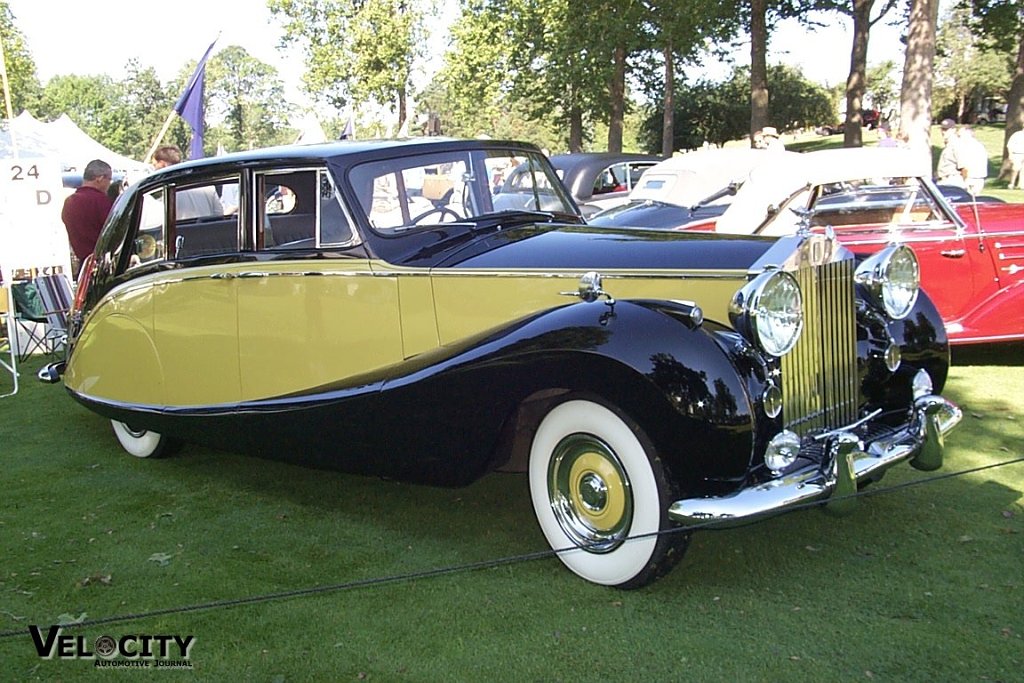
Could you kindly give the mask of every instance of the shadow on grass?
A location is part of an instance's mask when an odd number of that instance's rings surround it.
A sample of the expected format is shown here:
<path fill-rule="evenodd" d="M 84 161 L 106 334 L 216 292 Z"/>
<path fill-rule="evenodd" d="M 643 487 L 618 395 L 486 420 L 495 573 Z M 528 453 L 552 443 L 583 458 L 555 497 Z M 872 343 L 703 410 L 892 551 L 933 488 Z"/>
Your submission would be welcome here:
<path fill-rule="evenodd" d="M 966 366 L 989 365 L 1019 367 L 1024 366 L 1024 341 L 1000 344 L 982 344 L 959 346 L 952 347 L 951 359 L 953 366 Z"/>

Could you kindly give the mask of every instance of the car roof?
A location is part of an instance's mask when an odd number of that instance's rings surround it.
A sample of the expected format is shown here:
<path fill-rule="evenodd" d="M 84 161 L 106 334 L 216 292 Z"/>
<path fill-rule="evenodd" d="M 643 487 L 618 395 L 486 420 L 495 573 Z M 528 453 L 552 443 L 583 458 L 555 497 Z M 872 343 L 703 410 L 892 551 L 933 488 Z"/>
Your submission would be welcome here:
<path fill-rule="evenodd" d="M 232 153 L 185 162 L 169 167 L 178 170 L 198 169 L 225 164 L 268 160 L 297 160 L 324 159 L 378 153 L 385 157 L 395 150 L 407 152 L 428 152 L 435 148 L 448 150 L 459 149 L 512 148 L 537 151 L 536 147 L 529 143 L 501 140 L 464 139 L 431 136 L 418 138 L 398 139 L 349 140 L 309 144 L 293 144 Z"/>
<path fill-rule="evenodd" d="M 916 153 L 904 148 L 861 147 L 825 150 L 767 158 L 765 162 L 752 169 L 748 180 L 741 188 L 717 224 L 717 231 L 733 233 L 751 233 L 762 223 L 770 211 L 804 187 L 874 178 L 914 177 L 931 178 L 930 156 Z"/>

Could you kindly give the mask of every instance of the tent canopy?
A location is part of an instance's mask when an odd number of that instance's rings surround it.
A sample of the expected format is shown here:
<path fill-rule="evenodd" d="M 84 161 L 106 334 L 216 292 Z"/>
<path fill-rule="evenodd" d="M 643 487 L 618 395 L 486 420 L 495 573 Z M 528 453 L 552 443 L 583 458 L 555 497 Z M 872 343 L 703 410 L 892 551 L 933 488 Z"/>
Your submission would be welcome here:
<path fill-rule="evenodd" d="M 118 154 L 95 140 L 82 130 L 65 114 L 50 123 L 40 121 L 26 111 L 24 111 L 0 130 L 0 157 L 14 157 L 16 144 L 17 156 L 28 158 L 47 157 L 60 159 L 66 171 L 83 171 L 89 160 L 100 159 L 110 164 L 115 171 L 126 172 L 148 170 L 146 165 L 129 157 Z"/>

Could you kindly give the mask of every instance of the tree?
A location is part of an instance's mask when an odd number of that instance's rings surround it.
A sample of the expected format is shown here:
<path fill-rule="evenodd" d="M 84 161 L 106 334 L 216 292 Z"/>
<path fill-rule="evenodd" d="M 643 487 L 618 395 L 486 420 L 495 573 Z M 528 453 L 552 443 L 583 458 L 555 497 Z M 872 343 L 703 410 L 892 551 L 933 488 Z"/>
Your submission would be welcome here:
<path fill-rule="evenodd" d="M 164 120 L 174 105 L 174 97 L 160 80 L 153 67 L 142 67 L 137 59 L 131 59 L 126 66 L 126 76 L 119 84 L 118 106 L 117 113 L 122 122 L 123 137 L 117 146 L 108 144 L 112 149 L 132 158 L 142 160 L 149 150 L 155 136 L 161 128 Z"/>
<path fill-rule="evenodd" d="M 730 78 L 722 83 L 716 84 L 703 81 L 690 86 L 682 86 L 676 96 L 674 149 L 694 149 L 706 142 L 718 145 L 747 135 L 749 118 L 748 99 L 751 89 L 750 68 L 736 68 Z M 795 68 L 785 65 L 775 65 L 768 69 L 766 91 L 771 93 L 766 112 L 769 118 L 788 128 L 807 127 L 830 116 L 834 108 L 832 97 L 824 87 L 806 80 Z M 645 123 L 643 140 L 648 151 L 657 150 L 659 145 L 660 115 L 655 102 Z"/>
<path fill-rule="evenodd" d="M 65 113 L 86 133 L 114 149 L 121 145 L 123 117 L 118 116 L 119 96 L 119 86 L 107 75 L 59 75 L 51 78 L 43 89 L 36 112 L 40 118 L 52 120 Z"/>
<path fill-rule="evenodd" d="M 397 109 L 399 129 L 405 124 L 412 66 L 422 51 L 424 13 L 413 0 L 267 0 L 272 15 L 284 21 L 283 43 L 300 45 L 305 52 L 307 69 L 304 79 L 306 92 L 315 100 L 342 110 L 350 103 L 357 105 L 373 102 Z"/>
<path fill-rule="evenodd" d="M 1012 76 L 1009 90 L 1006 96 L 1007 104 L 1007 112 L 1003 153 L 1003 161 L 999 176 L 1003 180 L 1009 180 L 1011 169 L 1006 148 L 1006 142 L 1013 133 L 1024 128 L 1024 0 L 974 0 L 973 11 L 980 21 L 978 28 L 983 35 L 996 46 L 1016 54 L 1012 69 Z"/>
<path fill-rule="evenodd" d="M 868 47 L 871 28 L 887 15 L 892 8 L 897 4 L 898 0 L 886 0 L 875 18 L 871 16 L 876 0 L 846 0 L 847 4 L 839 3 L 836 7 L 837 11 L 852 18 L 853 32 L 850 67 L 846 88 L 846 119 L 844 127 L 844 147 L 859 147 L 862 143 L 862 118 L 861 113 L 868 85 L 867 62 Z M 882 108 L 878 102 L 873 102 L 876 108 Z"/>
<path fill-rule="evenodd" d="M 291 141 L 282 135 L 291 112 L 284 95 L 284 88 L 275 68 L 253 57 L 242 47 L 230 46 L 211 56 L 206 68 L 206 106 L 208 121 L 220 125 L 219 135 L 211 136 L 211 144 L 221 143 L 229 151 L 251 149 Z M 195 67 L 192 63 L 182 73 L 191 74 Z"/>
<path fill-rule="evenodd" d="M 901 97 L 900 127 L 909 147 L 922 156 L 931 164 L 930 139 L 931 109 L 936 32 L 939 0 L 911 0 Z"/>
<path fill-rule="evenodd" d="M 15 17 L 6 3 L 0 3 L 0 40 L 11 99 L 11 107 L 15 116 L 24 110 L 33 110 L 41 91 L 40 83 L 37 76 L 35 63 L 20 31 L 15 24 Z"/>
<path fill-rule="evenodd" d="M 982 96 L 994 93 L 1004 94 L 1009 89 L 1011 56 L 984 42 L 975 29 L 976 22 L 968 8 L 958 7 L 949 12 L 939 27 L 936 44 L 937 51 L 935 73 L 936 77 L 934 110 L 948 108 L 953 110 L 955 120 L 969 123 L 975 101 Z"/>

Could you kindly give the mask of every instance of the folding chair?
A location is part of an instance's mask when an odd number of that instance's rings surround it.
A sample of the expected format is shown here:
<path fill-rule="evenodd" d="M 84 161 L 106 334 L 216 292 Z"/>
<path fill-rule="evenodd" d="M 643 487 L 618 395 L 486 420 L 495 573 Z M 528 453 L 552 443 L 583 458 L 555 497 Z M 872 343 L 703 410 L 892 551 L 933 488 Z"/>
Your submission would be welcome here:
<path fill-rule="evenodd" d="M 5 382 L 0 384 L 0 398 L 16 394 L 18 390 L 17 354 L 11 340 L 10 331 L 15 324 L 13 312 L 14 307 L 9 288 L 0 286 L 0 367 L 11 375 L 13 387 L 8 390 Z M 9 355 L 9 360 L 4 359 L 2 355 Z"/>
<path fill-rule="evenodd" d="M 51 354 L 66 345 L 68 334 L 68 318 L 73 298 L 71 287 L 68 278 L 63 274 L 53 274 L 36 277 L 34 283 L 42 303 L 43 311 L 47 324 L 47 328 L 44 339 L 44 345 L 48 345 Z"/>
<path fill-rule="evenodd" d="M 19 361 L 24 361 L 37 351 L 48 352 L 45 329 L 40 333 L 40 325 L 46 326 L 47 320 L 43 305 L 35 285 L 32 281 L 16 281 L 11 283 L 11 292 L 14 303 L 14 325 L 9 331 L 11 342 L 16 352 Z"/>

